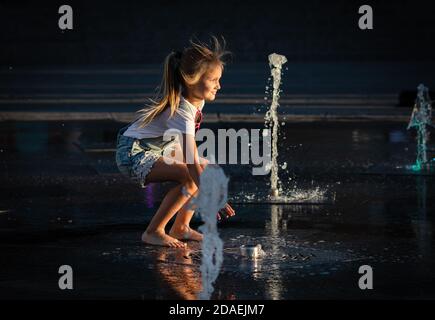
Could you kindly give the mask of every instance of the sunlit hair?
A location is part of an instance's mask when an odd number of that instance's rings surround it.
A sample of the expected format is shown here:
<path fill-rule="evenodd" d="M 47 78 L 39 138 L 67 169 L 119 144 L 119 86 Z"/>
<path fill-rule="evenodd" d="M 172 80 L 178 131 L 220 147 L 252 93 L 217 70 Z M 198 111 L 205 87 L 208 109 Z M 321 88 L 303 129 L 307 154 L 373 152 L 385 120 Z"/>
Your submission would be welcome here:
<path fill-rule="evenodd" d="M 141 113 L 139 126 L 144 127 L 168 107 L 170 107 L 170 118 L 174 115 L 179 106 L 181 92 L 187 88 L 187 85 L 193 85 L 198 82 L 210 66 L 219 65 L 223 68 L 225 64 L 223 59 L 225 55 L 230 54 L 230 52 L 225 50 L 225 40 L 222 36 L 222 45 L 215 36 L 211 36 L 211 40 L 212 46 L 208 46 L 200 41 L 189 40 L 190 46 L 186 48 L 181 52 L 172 52 L 165 58 L 163 74 L 162 80 L 155 98 L 149 100 L 145 107 L 137 112 Z"/>

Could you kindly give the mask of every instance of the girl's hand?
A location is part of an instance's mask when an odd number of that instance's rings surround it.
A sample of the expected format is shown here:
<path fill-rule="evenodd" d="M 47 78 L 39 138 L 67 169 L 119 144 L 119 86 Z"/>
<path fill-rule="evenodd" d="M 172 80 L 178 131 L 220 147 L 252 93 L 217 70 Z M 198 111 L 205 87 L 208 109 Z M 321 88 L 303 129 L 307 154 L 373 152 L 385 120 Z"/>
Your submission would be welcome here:
<path fill-rule="evenodd" d="M 227 203 L 226 203 L 224 207 L 219 212 L 217 216 L 218 220 L 222 220 L 222 218 L 227 218 L 231 217 L 235 215 L 235 212 L 233 208 Z"/>
<path fill-rule="evenodd" d="M 230 217 L 235 215 L 235 211 L 227 202 L 224 208 L 228 216 Z"/>

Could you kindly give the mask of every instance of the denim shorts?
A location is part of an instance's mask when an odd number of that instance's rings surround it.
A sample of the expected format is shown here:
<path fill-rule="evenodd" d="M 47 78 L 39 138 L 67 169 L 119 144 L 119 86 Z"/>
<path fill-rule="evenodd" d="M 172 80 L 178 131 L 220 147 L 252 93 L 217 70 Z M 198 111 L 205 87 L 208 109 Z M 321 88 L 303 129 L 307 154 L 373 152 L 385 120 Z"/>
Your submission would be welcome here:
<path fill-rule="evenodd" d="M 162 157 L 167 148 L 172 148 L 176 142 L 174 137 L 171 141 L 164 141 L 162 137 L 140 139 L 124 136 L 123 133 L 127 130 L 128 126 L 119 129 L 117 137 L 116 162 L 119 170 L 123 175 L 140 184 L 141 187 L 146 188 L 146 177 L 157 160 Z"/>

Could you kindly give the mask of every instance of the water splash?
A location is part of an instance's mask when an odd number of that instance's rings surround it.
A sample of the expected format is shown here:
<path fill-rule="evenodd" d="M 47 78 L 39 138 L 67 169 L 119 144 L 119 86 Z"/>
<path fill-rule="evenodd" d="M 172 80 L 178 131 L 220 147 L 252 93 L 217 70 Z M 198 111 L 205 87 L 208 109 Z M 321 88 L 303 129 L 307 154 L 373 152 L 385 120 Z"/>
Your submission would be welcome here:
<path fill-rule="evenodd" d="M 279 124 L 277 110 L 279 103 L 281 79 L 282 65 L 286 63 L 287 59 L 285 56 L 274 53 L 268 56 L 269 60 L 269 65 L 271 69 L 271 75 L 273 79 L 273 86 L 272 103 L 270 109 L 266 114 L 265 120 L 265 124 L 267 128 L 272 128 L 272 150 L 271 173 L 271 193 L 270 195 L 271 199 L 278 198 L 280 189 L 278 185 L 279 180 L 278 175 L 278 171 L 279 169 L 277 161 L 278 153 L 278 138 Z"/>
<path fill-rule="evenodd" d="M 333 201 L 330 194 L 328 197 L 328 190 L 323 189 L 320 187 L 316 187 L 312 189 L 305 189 L 295 188 L 288 190 L 280 190 L 279 196 L 274 198 L 272 202 L 293 203 L 323 203 L 328 200 Z M 232 203 L 259 203 L 270 202 L 271 198 L 270 195 L 263 195 L 260 191 L 255 193 L 241 193 L 232 197 Z"/>
<path fill-rule="evenodd" d="M 433 126 L 431 118 L 432 112 L 431 101 L 429 95 L 428 88 L 421 84 L 417 87 L 418 91 L 410 121 L 408 125 L 407 129 L 416 128 L 417 130 L 417 156 L 416 163 L 410 167 L 414 171 L 422 171 L 425 167 L 429 167 L 432 161 L 428 161 L 427 154 L 427 142 L 429 138 L 429 134 L 428 127 Z"/>
<path fill-rule="evenodd" d="M 204 224 L 198 228 L 203 233 L 202 250 L 202 263 L 200 268 L 201 272 L 202 282 L 203 289 L 199 295 L 199 299 L 205 300 L 209 300 L 214 289 L 213 284 L 219 274 L 223 259 L 223 243 L 219 236 L 217 225 L 216 213 L 225 206 L 227 201 L 228 189 L 228 179 L 220 167 L 212 165 L 208 165 L 202 173 L 200 177 L 200 186 L 198 198 L 194 201 L 197 206 Z"/>

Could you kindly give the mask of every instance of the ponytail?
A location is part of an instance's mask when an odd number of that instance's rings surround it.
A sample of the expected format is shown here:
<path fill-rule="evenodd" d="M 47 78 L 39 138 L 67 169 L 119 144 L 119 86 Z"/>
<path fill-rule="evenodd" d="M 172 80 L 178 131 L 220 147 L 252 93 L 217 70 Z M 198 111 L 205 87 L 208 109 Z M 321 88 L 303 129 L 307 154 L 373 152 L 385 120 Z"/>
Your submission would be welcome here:
<path fill-rule="evenodd" d="M 157 116 L 165 110 L 168 105 L 170 106 L 171 110 L 170 115 L 172 116 L 176 111 L 179 105 L 180 101 L 181 86 L 180 65 L 182 53 L 178 51 L 176 52 L 172 52 L 165 58 L 164 65 L 164 70 L 162 79 L 157 96 L 153 99 L 149 99 L 150 101 L 146 108 L 138 111 L 141 113 L 141 119 L 139 127 L 144 127 L 149 123 Z"/>

